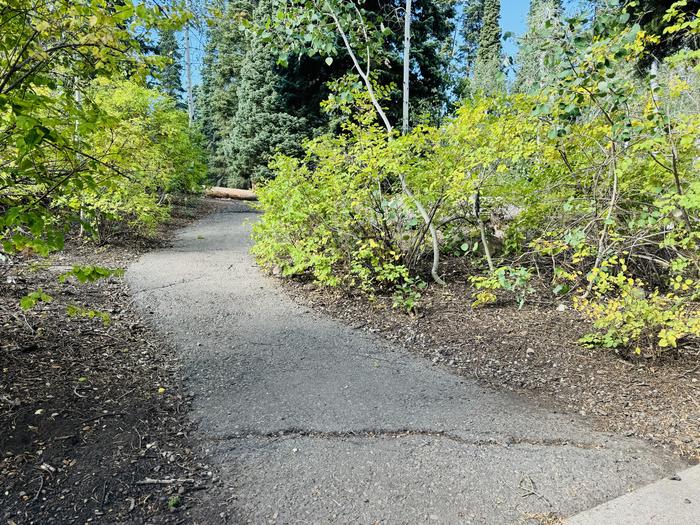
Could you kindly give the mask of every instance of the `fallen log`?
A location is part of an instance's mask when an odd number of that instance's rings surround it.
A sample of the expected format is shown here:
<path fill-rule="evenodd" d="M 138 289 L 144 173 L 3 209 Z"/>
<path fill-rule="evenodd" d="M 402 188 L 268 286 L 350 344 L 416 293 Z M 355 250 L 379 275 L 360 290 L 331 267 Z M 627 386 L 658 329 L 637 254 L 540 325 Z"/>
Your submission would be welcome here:
<path fill-rule="evenodd" d="M 254 192 L 250 190 L 230 188 L 220 187 L 211 187 L 206 190 L 205 195 L 208 197 L 252 201 L 256 201 L 257 197 Z"/>

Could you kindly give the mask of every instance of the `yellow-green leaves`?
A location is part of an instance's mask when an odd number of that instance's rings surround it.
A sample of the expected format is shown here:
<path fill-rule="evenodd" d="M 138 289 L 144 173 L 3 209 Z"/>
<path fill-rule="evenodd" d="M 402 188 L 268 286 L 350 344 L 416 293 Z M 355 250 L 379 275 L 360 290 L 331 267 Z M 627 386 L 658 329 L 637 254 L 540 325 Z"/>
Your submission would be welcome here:
<path fill-rule="evenodd" d="M 75 266 L 69 271 L 59 276 L 59 282 L 65 282 L 70 277 L 75 277 L 79 283 L 94 282 L 103 279 L 115 276 L 120 277 L 124 275 L 124 270 L 120 268 L 113 269 L 94 266 Z"/>
<path fill-rule="evenodd" d="M 44 292 L 40 289 L 39 289 L 25 296 L 20 299 L 20 305 L 23 310 L 27 310 L 31 309 L 41 302 L 46 303 L 52 302 L 53 298 Z"/>
<path fill-rule="evenodd" d="M 49 2 L 38 0 L 5 0 L 0 11 L 0 186 L 0 240 L 6 253 L 29 248 L 43 254 L 62 245 L 64 229 L 74 221 L 84 190 L 98 190 L 97 179 L 109 187 L 109 180 L 125 176 L 108 152 L 98 149 L 94 140 L 94 131 L 106 127 L 110 119 L 92 97 L 91 86 L 94 79 L 130 77 L 136 87 L 139 80 L 145 78 L 154 59 L 142 47 L 158 24 L 173 27 L 182 22 L 184 14 L 179 7 L 165 10 L 142 1 L 126 0 L 116 6 L 102 0 L 60 0 Z"/>

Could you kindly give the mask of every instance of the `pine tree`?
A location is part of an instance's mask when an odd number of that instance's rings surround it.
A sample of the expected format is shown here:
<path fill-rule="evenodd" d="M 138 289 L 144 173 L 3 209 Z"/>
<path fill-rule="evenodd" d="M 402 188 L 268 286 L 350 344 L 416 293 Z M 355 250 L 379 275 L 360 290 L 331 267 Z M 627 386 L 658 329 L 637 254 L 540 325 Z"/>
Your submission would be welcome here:
<path fill-rule="evenodd" d="M 208 155 L 208 171 L 211 182 L 218 185 L 225 185 L 229 172 L 228 160 L 224 151 L 224 144 L 231 131 L 231 125 L 238 107 L 237 91 L 244 59 L 248 48 L 248 38 L 240 23 L 241 19 L 250 17 L 253 3 L 249 0 L 238 0 L 225 3 L 219 7 L 224 15 L 220 17 L 214 17 L 211 21 L 203 59 L 201 87 L 197 90 L 196 103 L 196 121 L 204 137 Z"/>
<path fill-rule="evenodd" d="M 485 0 L 483 11 L 483 21 L 479 36 L 479 44 L 474 69 L 472 88 L 473 92 L 482 92 L 487 95 L 505 91 L 505 76 L 503 70 L 503 55 L 501 41 L 500 14 L 500 0 Z"/>
<path fill-rule="evenodd" d="M 455 86 L 455 94 L 458 99 L 462 99 L 469 95 L 471 91 L 471 79 L 473 72 L 478 48 L 479 36 L 481 30 L 483 19 L 484 0 L 464 0 L 461 9 L 461 15 L 459 21 L 459 39 L 460 44 L 454 58 L 456 79 L 454 80 Z"/>
<path fill-rule="evenodd" d="M 519 68 L 515 84 L 515 90 L 522 92 L 529 92 L 546 84 L 551 77 L 553 73 L 548 66 L 545 59 L 547 52 L 547 45 L 554 41 L 561 32 L 562 0 L 531 0 L 528 18 L 528 30 L 521 40 L 518 55 Z"/>
<path fill-rule="evenodd" d="M 182 68 L 182 60 L 176 35 L 174 30 L 169 29 L 161 31 L 158 47 L 158 54 L 170 60 L 161 71 L 159 84 L 162 91 L 173 98 L 177 101 L 179 106 L 183 103 L 181 99 L 183 91 L 181 80 Z"/>
<path fill-rule="evenodd" d="M 290 88 L 285 78 L 286 71 L 282 71 L 276 63 L 270 48 L 260 35 L 252 35 L 250 45 L 244 58 L 237 90 L 237 108 L 231 127 L 231 131 L 224 144 L 228 173 L 228 185 L 234 187 L 250 187 L 251 183 L 269 178 L 272 174 L 267 166 L 274 153 L 297 154 L 301 153 L 301 142 L 308 132 L 307 120 L 302 116 L 290 113 L 289 94 Z M 253 13 L 254 19 L 261 20 L 271 12 L 270 0 L 261 0 Z"/>

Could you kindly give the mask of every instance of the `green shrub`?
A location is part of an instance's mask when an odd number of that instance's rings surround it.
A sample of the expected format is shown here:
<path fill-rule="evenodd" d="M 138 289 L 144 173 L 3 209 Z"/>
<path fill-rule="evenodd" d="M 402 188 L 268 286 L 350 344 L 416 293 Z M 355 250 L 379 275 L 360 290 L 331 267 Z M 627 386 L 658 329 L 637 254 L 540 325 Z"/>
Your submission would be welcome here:
<path fill-rule="evenodd" d="M 158 91 L 127 81 L 110 81 L 98 80 L 93 83 L 91 94 L 97 107 L 105 119 L 104 125 L 87 133 L 84 140 L 91 145 L 91 150 L 103 165 L 109 166 L 113 171 L 94 178 L 94 184 L 77 188 L 71 195 L 56 200 L 80 213 L 84 224 L 99 234 L 100 225 L 106 220 L 128 222 L 134 227 L 149 230 L 168 217 L 167 194 L 175 192 L 199 192 L 205 175 L 203 155 L 196 136 L 188 127 L 187 115 L 176 107 L 175 101 Z"/>
<path fill-rule="evenodd" d="M 391 145 L 381 128 L 348 123 L 345 135 L 337 136 L 325 135 L 306 143 L 306 156 L 301 160 L 279 155 L 271 165 L 277 177 L 258 188 L 259 206 L 266 212 L 254 227 L 253 236 L 256 242 L 253 251 L 261 264 L 269 269 L 278 268 L 284 276 L 309 274 L 322 285 L 356 288 L 370 294 L 380 290 L 390 290 L 410 282 L 410 270 L 405 264 L 406 252 L 401 243 L 403 226 L 411 223 L 391 192 L 392 173 L 379 165 L 391 155 Z"/>
<path fill-rule="evenodd" d="M 590 277 L 593 281 L 592 298 L 576 298 L 574 304 L 577 310 L 592 322 L 596 331 L 583 337 L 580 342 L 588 346 L 601 346 L 609 348 L 628 348 L 639 354 L 655 355 L 664 350 L 675 349 L 690 341 L 700 339 L 700 309 L 696 301 L 700 295 L 700 281 L 675 276 L 670 283 L 670 291 L 663 293 L 657 289 L 651 292 L 646 291 L 643 281 L 627 276 L 627 264 L 614 257 L 607 261 L 600 270 L 594 270 Z"/>
<path fill-rule="evenodd" d="M 530 284 L 532 276 L 528 269 L 520 267 L 516 268 L 505 266 L 496 269 L 491 275 L 485 276 L 474 276 L 470 277 L 470 281 L 478 291 L 476 295 L 476 300 L 472 303 L 473 308 L 497 302 L 496 292 L 500 290 L 512 294 L 519 308 L 523 307 L 526 301 L 528 295 L 532 294 L 534 290 Z"/>
<path fill-rule="evenodd" d="M 256 253 L 264 266 L 279 268 L 284 275 L 309 274 L 323 284 L 358 288 L 369 295 L 380 289 L 395 294 L 395 306 L 413 310 L 412 298 L 419 293 L 412 280 L 421 278 L 433 255 L 430 234 L 418 209 L 426 210 L 436 230 L 437 254 L 465 258 L 476 290 L 474 306 L 493 303 L 499 291 L 511 295 L 520 307 L 534 291 L 534 275 L 562 299 L 575 296 L 577 309 L 594 323 L 597 334 L 586 342 L 649 351 L 679 347 L 697 336 L 697 299 L 694 288 L 700 279 L 700 171 L 700 112 L 691 104 L 700 94 L 698 54 L 682 52 L 665 60 L 654 78 L 640 79 L 633 66 L 649 57 L 646 49 L 661 37 L 647 34 L 618 9 L 599 11 L 595 25 L 579 19 L 563 26 L 561 38 L 551 42 L 547 68 L 557 73 L 534 95 L 477 96 L 465 102 L 440 127 L 418 126 L 405 135 L 386 136 L 360 96 L 347 103 L 336 97 L 327 105 L 341 108 L 343 129 L 337 136 L 323 136 L 306 144 L 302 160 L 278 157 L 272 166 L 277 178 L 259 191 L 264 215 L 255 229 Z M 672 11 L 667 20 L 672 30 L 697 35 L 699 24 L 682 21 Z M 609 269 L 615 256 L 627 264 L 620 281 Z"/>

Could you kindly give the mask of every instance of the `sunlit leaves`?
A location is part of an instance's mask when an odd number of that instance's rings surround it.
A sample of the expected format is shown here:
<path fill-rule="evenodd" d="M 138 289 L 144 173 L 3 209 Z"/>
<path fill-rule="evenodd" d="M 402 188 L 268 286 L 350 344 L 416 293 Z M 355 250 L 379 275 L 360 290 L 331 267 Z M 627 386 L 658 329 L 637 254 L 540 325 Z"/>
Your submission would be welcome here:
<path fill-rule="evenodd" d="M 4 251 L 11 252 L 29 248 L 41 254 L 61 246 L 64 228 L 70 220 L 71 209 L 57 205 L 62 197 L 68 203 L 74 192 L 95 186 L 95 174 L 106 178 L 112 166 L 98 158 L 90 150 L 89 135 L 107 120 L 90 97 L 89 86 L 96 77 L 129 76 L 135 81 L 144 78 L 159 59 L 147 55 L 142 45 L 157 26 L 175 27 L 186 18 L 179 6 L 166 10 L 140 1 L 124 0 L 115 5 L 104 0 L 61 0 L 50 2 L 35 0 L 3 0 L 0 12 L 0 187 L 0 237 Z"/>
<path fill-rule="evenodd" d="M 75 266 L 69 271 L 59 276 L 59 282 L 65 282 L 70 277 L 74 277 L 80 283 L 93 282 L 115 276 L 123 276 L 124 270 L 119 268 L 113 269 L 88 265 L 89 266 Z"/>

